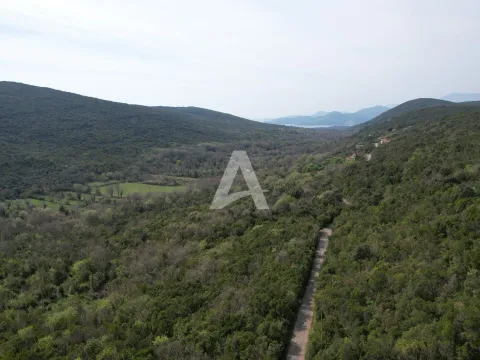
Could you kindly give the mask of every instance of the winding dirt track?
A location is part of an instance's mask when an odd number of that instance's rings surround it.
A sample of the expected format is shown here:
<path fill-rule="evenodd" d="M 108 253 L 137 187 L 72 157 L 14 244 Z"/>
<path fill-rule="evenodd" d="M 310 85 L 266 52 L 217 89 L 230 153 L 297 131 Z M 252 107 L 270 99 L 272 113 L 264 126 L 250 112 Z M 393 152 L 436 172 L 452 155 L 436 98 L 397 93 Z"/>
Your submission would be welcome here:
<path fill-rule="evenodd" d="M 287 356 L 287 360 L 304 360 L 306 352 L 309 332 L 312 325 L 315 285 L 315 280 L 317 277 L 324 260 L 324 256 L 328 243 L 328 239 L 332 232 L 331 228 L 324 228 L 321 232 L 317 245 L 314 262 L 310 277 L 302 302 L 294 327 L 293 335 L 288 348 Z"/>

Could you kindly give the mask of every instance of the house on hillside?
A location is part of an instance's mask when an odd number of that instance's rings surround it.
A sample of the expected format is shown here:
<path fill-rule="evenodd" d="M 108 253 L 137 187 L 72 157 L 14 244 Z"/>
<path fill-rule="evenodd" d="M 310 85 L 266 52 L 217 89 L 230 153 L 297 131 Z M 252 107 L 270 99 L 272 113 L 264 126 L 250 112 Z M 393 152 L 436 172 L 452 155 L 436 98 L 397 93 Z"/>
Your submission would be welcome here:
<path fill-rule="evenodd" d="M 357 156 L 357 153 L 353 153 L 352 155 L 346 157 L 347 162 L 348 161 L 352 161 L 356 160 Z"/>
<path fill-rule="evenodd" d="M 387 137 L 382 137 L 380 140 L 380 144 L 387 144 L 391 142 L 391 140 Z"/>
<path fill-rule="evenodd" d="M 375 144 L 374 142 L 374 146 L 376 149 L 379 145 L 379 144 L 377 141 Z"/>

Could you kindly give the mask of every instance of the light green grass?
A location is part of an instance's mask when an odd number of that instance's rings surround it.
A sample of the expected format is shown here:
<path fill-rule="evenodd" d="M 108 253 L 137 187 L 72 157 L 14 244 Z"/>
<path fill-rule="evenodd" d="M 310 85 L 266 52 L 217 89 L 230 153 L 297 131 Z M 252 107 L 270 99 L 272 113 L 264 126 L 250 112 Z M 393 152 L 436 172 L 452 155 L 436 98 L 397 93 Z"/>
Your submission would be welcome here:
<path fill-rule="evenodd" d="M 58 209 L 58 204 L 54 202 L 37 199 L 28 198 L 30 199 L 19 200 L 27 203 L 27 202 L 34 206 L 38 208 L 44 208 L 44 204 L 45 204 L 47 208 Z"/>
<path fill-rule="evenodd" d="M 173 192 L 178 191 L 185 191 L 187 187 L 183 185 L 175 186 L 164 186 L 154 185 L 142 183 L 119 183 L 118 185 L 123 191 L 123 196 L 125 196 L 136 193 L 142 194 L 155 193 Z M 116 184 L 112 185 L 107 185 L 99 187 L 100 192 L 104 195 L 110 195 L 108 188 L 111 187 L 113 188 L 113 196 L 118 196 L 117 191 Z"/>

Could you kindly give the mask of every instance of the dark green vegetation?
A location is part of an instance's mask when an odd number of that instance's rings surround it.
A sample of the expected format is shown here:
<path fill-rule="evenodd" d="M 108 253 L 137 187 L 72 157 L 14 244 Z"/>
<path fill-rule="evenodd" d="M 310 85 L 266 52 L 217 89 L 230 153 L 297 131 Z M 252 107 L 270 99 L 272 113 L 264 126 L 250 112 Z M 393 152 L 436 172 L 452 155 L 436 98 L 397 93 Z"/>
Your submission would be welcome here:
<path fill-rule="evenodd" d="M 334 221 L 334 232 L 329 245 L 326 262 L 317 283 L 315 323 L 309 346 L 308 359 L 480 359 L 480 108 L 462 105 L 449 108 L 431 108 L 409 113 L 377 126 L 370 126 L 356 135 L 354 141 L 366 143 L 388 133 L 392 143 L 375 148 L 371 162 L 359 161 L 330 177 L 333 185 L 351 202 Z"/>
<path fill-rule="evenodd" d="M 151 359 L 279 359 L 284 351 L 309 272 L 318 231 L 338 214 L 342 206 L 341 198 L 329 193 L 317 197 L 318 192 L 307 184 L 310 173 L 295 172 L 297 158 L 307 163 L 320 156 L 320 145 L 311 144 L 309 149 L 319 149 L 310 155 L 275 158 L 270 155 L 269 162 L 276 162 L 276 167 L 257 172 L 273 212 L 257 212 L 249 198 L 234 204 L 226 210 L 209 211 L 214 189 L 208 187 L 183 193 L 172 193 L 148 199 L 140 197 L 124 199 L 113 206 L 95 203 L 88 207 L 66 213 L 53 210 L 19 207 L 19 203 L 7 201 L 1 208 L 0 241 L 0 359 Z"/>
<path fill-rule="evenodd" d="M 43 149 L 53 161 L 46 168 L 40 163 L 21 163 L 21 157 L 11 153 L 3 154 L 2 169 L 17 164 L 0 179 L 16 184 L 13 169 L 18 168 L 27 175 L 18 186 L 21 192 L 37 196 L 34 200 L 4 200 L 0 205 L 0 359 L 247 359 L 278 359 L 284 351 L 309 272 L 318 229 L 338 214 L 342 204 L 338 198 L 318 198 L 315 189 L 300 185 L 311 176 L 295 163 L 299 158 L 310 161 L 321 156 L 336 142 L 326 143 L 327 133 L 287 129 L 255 123 L 249 128 L 235 128 L 227 119 L 219 120 L 214 132 L 205 131 L 219 113 L 196 109 L 142 109 L 151 116 L 159 111 L 173 112 L 179 116 L 165 120 L 169 139 L 184 143 L 177 145 L 152 139 L 153 148 L 147 148 L 149 134 L 165 131 L 154 126 L 147 132 L 144 123 L 121 121 L 126 105 L 102 102 L 92 113 L 91 125 L 97 130 L 85 136 L 89 128 L 81 117 L 75 118 L 81 126 L 71 129 L 72 102 L 95 100 L 38 88 L 26 89 L 32 92 L 47 91 L 49 95 L 37 104 L 40 109 L 27 116 L 18 102 L 3 119 L 4 123 L 20 122 L 27 130 L 22 133 L 17 128 L 6 135 L 23 155 L 31 148 Z M 273 209 L 269 212 L 256 212 L 250 198 L 238 202 L 226 210 L 210 211 L 209 207 L 216 187 L 232 151 L 246 149 Z M 198 143 L 179 130 L 178 136 L 173 132 L 179 123 L 204 113 L 214 118 L 196 119 L 206 124 L 189 124 L 190 130 L 203 134 L 199 139 L 209 143 Z M 144 195 L 154 185 L 174 187 L 183 186 L 186 191 Z M 32 130 L 27 125 L 34 120 L 29 116 L 41 116 L 49 131 Z M 40 161 L 45 153 L 28 154 Z M 88 151 L 83 168 L 82 151 Z M 76 143 L 67 129 L 75 132 Z M 3 194 L 9 195 L 10 187 L 6 186 Z M 215 137 L 221 130 L 226 138 Z M 109 137 L 117 139 L 114 144 L 107 141 Z M 243 188 L 240 180 L 234 187 Z M 124 127 L 112 126 L 119 121 Z M 62 130 L 61 118 L 67 128 Z M 135 110 L 136 117 L 143 112 Z M 102 127 L 112 125 L 108 131 Z"/>
<path fill-rule="evenodd" d="M 422 98 L 409 101 L 399 105 L 389 110 L 384 112 L 373 119 L 371 123 L 380 123 L 388 120 L 394 117 L 396 117 L 412 111 L 424 109 L 431 107 L 452 106 L 456 105 L 453 103 L 448 101 L 430 98 Z"/>
<path fill-rule="evenodd" d="M 66 215 L 52 210 L 20 209 L 11 203 L 3 209 L 0 269 L 0 359 L 58 359 L 62 358 L 103 359 L 195 359 L 212 358 L 275 359 L 280 357 L 296 314 L 296 310 L 309 269 L 318 227 L 309 217 L 289 215 L 289 204 L 279 205 L 275 214 L 256 213 L 249 203 L 238 204 L 229 210 L 215 212 L 207 210 L 213 193 L 205 192 L 201 194 L 172 195 L 147 202 L 127 202 L 120 207 L 85 211 Z"/>
<path fill-rule="evenodd" d="M 308 357 L 318 359 L 477 359 L 480 351 L 480 244 L 480 108 L 472 104 L 423 108 L 364 127 L 347 139 L 334 132 L 316 132 L 268 126 L 201 109 L 148 108 L 105 102 L 38 88 L 27 88 L 29 96 L 40 99 L 47 90 L 45 102 L 38 100 L 38 116 L 46 126 L 35 125 L 35 113 L 28 113 L 11 88 L 8 112 L 0 121 L 23 124 L 23 134 L 17 129 L 0 138 L 22 154 L 2 153 L 0 179 L 5 200 L 0 203 L 0 360 L 55 359 L 282 359 L 310 271 L 319 229 L 334 222 L 325 265 L 318 280 L 314 326 Z M 216 188 L 233 149 L 247 151 L 272 211 L 257 211 L 249 197 L 219 211 L 208 210 Z M 67 121 L 65 114 L 76 115 L 72 103 L 80 99 L 94 106 L 90 120 Z M 374 149 L 372 144 L 387 135 L 393 142 Z M 122 118 L 132 108 L 143 121 Z M 357 161 L 344 161 L 360 143 Z M 245 123 L 245 131 L 236 131 L 229 121 Z M 151 133 L 164 134 L 162 142 L 148 138 Z M 26 176 L 17 186 L 15 168 Z M 234 190 L 246 187 L 239 176 Z M 372 160 L 367 162 L 361 155 L 372 152 Z M 24 85 L 6 84 L 23 91 Z M 30 201 L 15 200 L 17 194 Z M 81 141 L 75 143 L 70 131 Z M 80 114 L 91 105 L 82 105 Z M 190 121 L 185 132 L 180 127 Z"/>
<path fill-rule="evenodd" d="M 138 160 L 156 148 L 166 148 L 210 142 L 259 141 L 266 139 L 279 143 L 286 138 L 300 139 L 298 130 L 277 126 L 272 126 L 209 110 L 190 107 L 184 108 L 148 107 L 116 103 L 50 89 L 9 82 L 0 82 L 0 162 L 2 166 L 0 180 L 0 199 L 28 197 L 33 194 L 41 194 L 70 188 L 74 183 L 83 183 L 97 180 L 107 172 L 117 172 L 115 176 L 136 181 Z"/>

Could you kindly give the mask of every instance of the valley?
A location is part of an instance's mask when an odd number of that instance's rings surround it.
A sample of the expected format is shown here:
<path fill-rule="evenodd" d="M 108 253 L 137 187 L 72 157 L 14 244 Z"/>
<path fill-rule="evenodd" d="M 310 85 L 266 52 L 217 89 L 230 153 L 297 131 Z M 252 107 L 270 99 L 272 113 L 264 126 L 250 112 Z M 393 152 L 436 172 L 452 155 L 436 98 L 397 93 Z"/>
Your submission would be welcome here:
<path fill-rule="evenodd" d="M 306 129 L 262 124 L 205 109 L 193 108 L 144 107 L 110 102 L 23 84 L 0 83 L 0 142 L 2 146 L 0 184 L 0 360 L 53 359 L 313 359 L 477 359 L 480 349 L 480 287 L 478 272 L 480 265 L 480 108 L 478 103 L 451 103 L 433 99 L 418 99 L 399 105 L 365 123 L 346 129 Z M 210 204 L 233 150 L 246 150 L 271 210 L 257 210 L 250 196 L 219 210 L 210 210 Z M 236 176 L 232 192 L 247 189 L 243 176 Z M 321 231 L 331 227 L 331 235 Z"/>
<path fill-rule="evenodd" d="M 0 1 L 0 334 L 0 360 L 480 360 L 480 93 L 479 0 L 383 1 L 191 1 L 41 1 Z"/>

